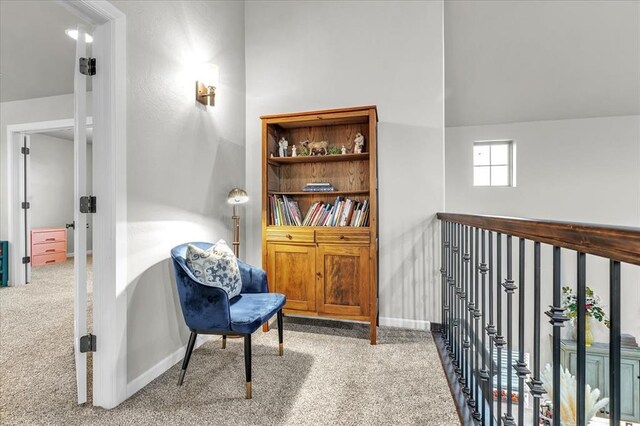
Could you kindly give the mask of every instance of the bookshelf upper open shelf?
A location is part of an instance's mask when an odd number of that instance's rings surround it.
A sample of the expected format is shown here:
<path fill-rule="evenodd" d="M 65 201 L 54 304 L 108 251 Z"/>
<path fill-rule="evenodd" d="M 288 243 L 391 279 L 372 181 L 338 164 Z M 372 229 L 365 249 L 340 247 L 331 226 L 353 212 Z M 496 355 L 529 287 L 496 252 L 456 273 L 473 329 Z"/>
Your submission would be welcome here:
<path fill-rule="evenodd" d="M 274 157 L 268 159 L 268 163 L 272 165 L 279 166 L 283 164 L 305 163 L 318 162 L 337 162 L 346 161 L 369 160 L 369 152 L 365 153 L 355 154 L 345 154 L 323 155 L 306 156 L 288 157 Z"/>
<path fill-rule="evenodd" d="M 365 195 L 369 194 L 369 189 L 365 190 L 359 190 L 337 191 L 305 191 L 267 191 L 271 195 L 275 195 L 298 196 L 308 196 L 312 195 L 317 196 L 333 196 L 356 195 Z"/>

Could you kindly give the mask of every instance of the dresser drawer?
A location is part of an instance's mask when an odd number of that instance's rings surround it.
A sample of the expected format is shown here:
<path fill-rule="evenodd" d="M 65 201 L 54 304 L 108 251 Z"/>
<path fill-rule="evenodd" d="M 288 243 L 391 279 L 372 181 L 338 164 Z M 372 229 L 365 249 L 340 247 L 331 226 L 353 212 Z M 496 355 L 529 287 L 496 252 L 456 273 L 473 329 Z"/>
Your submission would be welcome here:
<path fill-rule="evenodd" d="M 286 242 L 314 243 L 314 231 L 311 229 L 295 229 L 289 228 L 283 229 L 271 228 L 267 228 L 266 233 L 266 237 L 267 241 Z"/>
<path fill-rule="evenodd" d="M 63 253 L 41 254 L 32 256 L 32 266 L 38 266 L 47 264 L 60 263 L 66 261 L 66 253 L 62 252 Z"/>
<path fill-rule="evenodd" d="M 66 242 L 66 230 L 62 229 L 61 230 L 43 231 L 32 231 L 32 244 L 48 243 L 57 242 Z"/>
<path fill-rule="evenodd" d="M 346 228 L 343 230 L 338 229 L 316 230 L 316 241 L 319 243 L 345 243 L 366 244 L 370 244 L 370 233 L 368 229 L 357 230 Z"/>
<path fill-rule="evenodd" d="M 32 248 L 32 255 L 34 256 L 43 254 L 60 253 L 66 253 L 66 243 L 64 240 L 59 242 L 44 243 L 38 244 L 34 244 Z"/>

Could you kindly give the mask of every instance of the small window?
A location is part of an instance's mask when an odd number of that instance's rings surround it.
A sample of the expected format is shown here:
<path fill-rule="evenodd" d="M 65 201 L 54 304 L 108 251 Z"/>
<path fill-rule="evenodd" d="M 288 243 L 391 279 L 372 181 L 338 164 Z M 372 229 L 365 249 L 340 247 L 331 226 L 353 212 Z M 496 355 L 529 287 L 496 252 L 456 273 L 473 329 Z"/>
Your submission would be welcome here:
<path fill-rule="evenodd" d="M 483 141 L 474 143 L 473 162 L 473 186 L 515 186 L 515 182 L 513 170 L 514 154 L 513 141 Z"/>

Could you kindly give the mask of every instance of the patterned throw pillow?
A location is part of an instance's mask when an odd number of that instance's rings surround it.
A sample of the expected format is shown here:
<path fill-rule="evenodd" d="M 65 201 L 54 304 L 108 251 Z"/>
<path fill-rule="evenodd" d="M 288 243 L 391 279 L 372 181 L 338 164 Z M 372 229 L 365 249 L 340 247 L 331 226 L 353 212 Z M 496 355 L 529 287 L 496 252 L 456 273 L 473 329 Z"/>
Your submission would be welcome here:
<path fill-rule="evenodd" d="M 236 259 L 233 252 L 224 240 L 220 240 L 206 251 L 190 244 L 187 246 L 186 257 L 186 262 L 187 266 L 199 282 L 204 285 L 221 288 L 227 293 L 230 299 L 240 294 L 242 287 L 240 272 Z"/>

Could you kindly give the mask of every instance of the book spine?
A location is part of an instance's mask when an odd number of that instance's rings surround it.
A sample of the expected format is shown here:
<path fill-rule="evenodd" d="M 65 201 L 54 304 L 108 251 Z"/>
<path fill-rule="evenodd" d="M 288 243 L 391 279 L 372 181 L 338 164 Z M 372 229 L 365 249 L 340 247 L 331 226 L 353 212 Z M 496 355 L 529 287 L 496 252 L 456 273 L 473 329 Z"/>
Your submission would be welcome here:
<path fill-rule="evenodd" d="M 309 221 L 316 206 L 317 206 L 318 202 L 314 202 L 309 208 L 306 215 L 304 220 L 303 223 L 305 226 L 309 224 Z"/>

